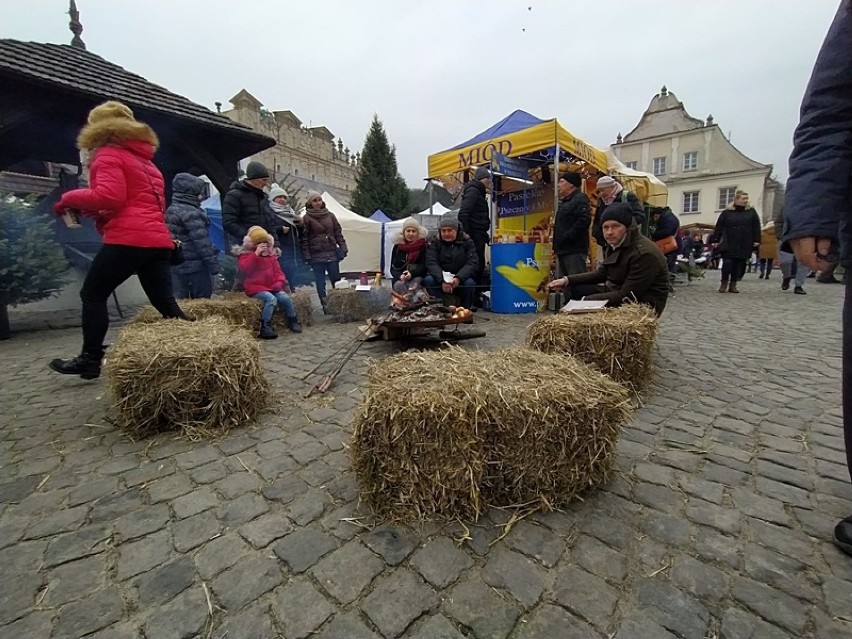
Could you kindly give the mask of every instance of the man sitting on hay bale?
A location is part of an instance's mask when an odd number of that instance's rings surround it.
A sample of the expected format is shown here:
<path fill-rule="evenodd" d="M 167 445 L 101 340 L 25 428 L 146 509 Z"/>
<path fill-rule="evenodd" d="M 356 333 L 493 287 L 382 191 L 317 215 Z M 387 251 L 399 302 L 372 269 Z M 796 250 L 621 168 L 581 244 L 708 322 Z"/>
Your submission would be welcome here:
<path fill-rule="evenodd" d="M 630 206 L 624 203 L 616 203 L 607 207 L 601 218 L 603 236 L 606 242 L 603 264 L 595 271 L 556 279 L 547 284 L 549 290 L 562 289 L 568 287 L 570 291 L 570 299 L 580 299 L 606 301 L 608 307 L 615 307 L 627 302 L 638 302 L 652 307 L 658 316 L 664 311 L 669 291 L 669 280 L 666 258 L 654 242 L 640 234 Z"/>
<path fill-rule="evenodd" d="M 423 282 L 432 297 L 445 298 L 445 304 L 451 303 L 445 296 L 459 296 L 461 306 L 469 309 L 473 306 L 476 283 L 473 278 L 478 269 L 478 259 L 473 241 L 461 235 L 458 219 L 454 213 L 445 213 L 439 224 L 439 236 L 432 240 L 426 252 L 426 266 L 427 274 Z M 444 272 L 449 274 L 445 279 Z"/>

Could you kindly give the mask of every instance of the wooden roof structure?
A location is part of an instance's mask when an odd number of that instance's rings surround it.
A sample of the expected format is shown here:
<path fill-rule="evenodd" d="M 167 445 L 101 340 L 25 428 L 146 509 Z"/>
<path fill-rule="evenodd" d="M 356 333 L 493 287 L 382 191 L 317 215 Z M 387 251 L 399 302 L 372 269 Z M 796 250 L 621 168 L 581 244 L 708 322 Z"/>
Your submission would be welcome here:
<path fill-rule="evenodd" d="M 76 165 L 80 162 L 75 139 L 92 107 L 108 100 L 118 100 L 130 106 L 139 120 L 150 124 L 162 142 L 154 160 L 165 175 L 169 188 L 173 176 L 180 171 L 207 176 L 221 193 L 238 177 L 238 161 L 275 145 L 275 140 L 229 119 L 145 79 L 79 46 L 0 39 L 0 92 L 4 97 L 0 107 L 0 170 L 25 160 L 36 160 Z"/>

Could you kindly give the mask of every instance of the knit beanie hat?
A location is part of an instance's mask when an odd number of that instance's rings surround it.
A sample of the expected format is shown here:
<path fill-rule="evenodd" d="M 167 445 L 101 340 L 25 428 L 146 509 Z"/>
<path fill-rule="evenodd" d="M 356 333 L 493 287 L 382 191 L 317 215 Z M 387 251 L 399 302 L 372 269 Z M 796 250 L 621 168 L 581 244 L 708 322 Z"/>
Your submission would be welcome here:
<path fill-rule="evenodd" d="M 452 228 L 458 231 L 459 227 L 458 216 L 454 213 L 445 213 L 441 218 L 439 225 L 439 229 L 444 228 Z"/>
<path fill-rule="evenodd" d="M 633 223 L 633 213 L 631 208 L 628 204 L 617 202 L 606 207 L 601 216 L 601 225 L 607 221 L 615 221 L 629 228 Z"/>
<path fill-rule="evenodd" d="M 307 207 L 314 199 L 318 198 L 322 199 L 322 195 L 318 192 L 312 190 L 307 193 L 305 202 Z"/>
<path fill-rule="evenodd" d="M 117 101 L 107 101 L 97 106 L 91 110 L 88 116 L 88 123 L 93 124 L 102 120 L 120 118 L 130 120 L 135 120 L 134 115 L 132 110 L 124 104 Z"/>
<path fill-rule="evenodd" d="M 610 176 L 605 176 L 600 177 L 597 181 L 597 188 L 601 189 L 604 188 L 609 188 L 617 184 L 616 180 Z"/>
<path fill-rule="evenodd" d="M 270 239 L 269 233 L 263 228 L 259 226 L 253 226 L 249 228 L 247 235 L 248 237 L 254 245 L 257 245 L 264 242 L 268 243 Z"/>
<path fill-rule="evenodd" d="M 479 180 L 491 177 L 489 169 L 487 166 L 480 166 L 475 170 L 474 175 L 472 179 Z"/>
<path fill-rule="evenodd" d="M 273 183 L 270 188 L 268 195 L 269 200 L 274 201 L 276 197 L 280 197 L 281 196 L 285 197 L 289 197 L 288 192 L 277 184 L 277 183 Z"/>
<path fill-rule="evenodd" d="M 261 162 L 255 161 L 250 161 L 246 169 L 246 179 L 251 179 L 268 178 L 269 174 L 268 170 Z"/>
<path fill-rule="evenodd" d="M 566 172 L 561 175 L 560 178 L 577 188 L 580 188 L 582 181 L 582 177 L 580 173 L 574 172 Z"/>

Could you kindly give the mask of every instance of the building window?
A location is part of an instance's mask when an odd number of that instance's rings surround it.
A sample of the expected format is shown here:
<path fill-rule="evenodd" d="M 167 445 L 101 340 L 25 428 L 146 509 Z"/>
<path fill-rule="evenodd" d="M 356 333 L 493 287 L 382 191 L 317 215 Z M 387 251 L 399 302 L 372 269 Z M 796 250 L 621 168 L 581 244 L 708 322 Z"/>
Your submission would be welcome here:
<path fill-rule="evenodd" d="M 626 162 L 626 168 L 634 170 L 637 170 L 638 162 L 636 161 Z"/>
<path fill-rule="evenodd" d="M 683 214 L 698 213 L 699 211 L 699 191 L 683 192 Z"/>
<path fill-rule="evenodd" d="M 718 209 L 720 210 L 726 208 L 734 199 L 737 186 L 731 187 L 724 187 L 719 189 Z"/>
<path fill-rule="evenodd" d="M 697 152 L 689 152 L 684 154 L 683 159 L 683 171 L 691 171 L 697 169 Z"/>
<path fill-rule="evenodd" d="M 653 159 L 653 175 L 662 175 L 666 174 L 667 170 L 667 157 L 658 157 Z"/>

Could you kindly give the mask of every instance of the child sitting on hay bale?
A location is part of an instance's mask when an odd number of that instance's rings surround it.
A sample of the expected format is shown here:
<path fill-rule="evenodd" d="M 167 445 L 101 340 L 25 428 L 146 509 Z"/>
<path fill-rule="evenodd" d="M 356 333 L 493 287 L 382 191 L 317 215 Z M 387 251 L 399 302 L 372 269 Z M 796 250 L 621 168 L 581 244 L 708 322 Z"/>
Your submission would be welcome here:
<path fill-rule="evenodd" d="M 238 264 L 244 276 L 244 290 L 246 295 L 261 300 L 264 304 L 261 313 L 261 326 L 258 337 L 262 339 L 274 339 L 279 336 L 272 324 L 272 317 L 276 306 L 281 306 L 286 316 L 287 325 L 291 331 L 298 333 L 302 331 L 293 302 L 284 290 L 288 287 L 286 279 L 278 261 L 280 251 L 274 247 L 274 239 L 262 227 L 252 226 L 245 237 L 239 251 Z"/>

